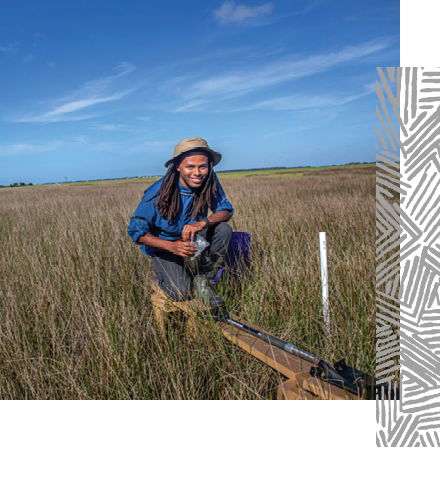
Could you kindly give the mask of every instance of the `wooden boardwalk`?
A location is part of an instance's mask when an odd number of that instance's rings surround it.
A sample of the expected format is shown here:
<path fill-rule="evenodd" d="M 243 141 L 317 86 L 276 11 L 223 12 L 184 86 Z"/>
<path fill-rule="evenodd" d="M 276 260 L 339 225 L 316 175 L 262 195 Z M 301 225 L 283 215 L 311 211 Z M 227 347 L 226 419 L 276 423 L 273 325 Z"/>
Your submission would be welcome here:
<path fill-rule="evenodd" d="M 218 321 L 219 327 L 226 338 L 247 352 L 283 375 L 288 379 L 279 385 L 277 399 L 282 400 L 306 400 L 310 399 L 343 400 L 359 399 L 358 397 L 337 387 L 310 376 L 310 369 L 313 365 L 257 338 L 233 326 Z M 171 312 L 182 311 L 188 316 L 188 334 L 195 334 L 195 319 L 203 311 L 203 307 L 197 299 L 184 302 L 174 302 L 167 298 L 160 288 L 154 276 L 149 279 L 153 291 L 152 300 L 156 322 L 160 331 L 164 331 L 167 313 Z M 230 313 L 231 318 L 249 326 L 256 326 Z"/>

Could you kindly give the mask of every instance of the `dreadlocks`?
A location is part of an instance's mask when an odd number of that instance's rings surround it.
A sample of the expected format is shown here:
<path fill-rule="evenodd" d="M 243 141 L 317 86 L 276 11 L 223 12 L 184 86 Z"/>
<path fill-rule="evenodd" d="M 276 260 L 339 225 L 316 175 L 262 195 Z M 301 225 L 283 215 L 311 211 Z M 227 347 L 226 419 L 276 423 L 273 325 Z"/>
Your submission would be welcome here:
<path fill-rule="evenodd" d="M 182 159 L 177 159 L 169 165 L 160 188 L 158 192 L 151 198 L 159 197 L 155 204 L 161 216 L 169 221 L 174 219 L 179 214 L 180 200 L 180 195 L 179 182 L 180 174 L 177 169 Z M 191 220 L 194 220 L 199 213 L 204 211 L 206 207 L 211 208 L 211 199 L 215 198 L 216 188 L 215 175 L 212 166 L 212 160 L 211 155 L 204 151 L 202 152 L 208 156 L 208 164 L 209 172 L 202 188 L 195 190 L 191 213 Z"/>

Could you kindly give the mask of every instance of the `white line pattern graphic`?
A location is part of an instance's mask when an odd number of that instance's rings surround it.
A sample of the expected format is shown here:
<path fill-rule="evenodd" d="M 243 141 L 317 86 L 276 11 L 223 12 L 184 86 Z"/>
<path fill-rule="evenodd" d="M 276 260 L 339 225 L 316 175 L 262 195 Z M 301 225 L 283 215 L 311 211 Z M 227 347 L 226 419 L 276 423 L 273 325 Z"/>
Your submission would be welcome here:
<path fill-rule="evenodd" d="M 400 372 L 400 400 L 376 400 L 377 425 L 376 446 L 407 447 L 440 447 L 440 194 L 440 68 L 407 67 L 378 69 L 380 79 L 377 83 L 378 105 L 376 109 L 378 120 L 377 127 L 377 241 L 377 312 L 376 375 L 379 384 L 386 383 L 390 389 L 396 387 Z"/>

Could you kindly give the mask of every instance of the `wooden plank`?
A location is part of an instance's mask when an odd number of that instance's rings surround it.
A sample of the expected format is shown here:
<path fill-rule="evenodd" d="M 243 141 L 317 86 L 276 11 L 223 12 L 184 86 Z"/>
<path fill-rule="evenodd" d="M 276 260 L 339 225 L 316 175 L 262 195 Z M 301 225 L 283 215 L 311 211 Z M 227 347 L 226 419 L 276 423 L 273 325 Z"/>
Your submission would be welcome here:
<path fill-rule="evenodd" d="M 289 378 L 294 378 L 297 373 L 305 371 L 309 371 L 312 364 L 291 355 L 286 352 L 263 341 L 243 331 L 236 327 L 220 322 L 218 324 L 225 337 L 252 355 Z M 198 299 L 182 302 L 174 302 L 168 300 L 169 304 L 174 308 L 178 308 L 186 313 L 190 315 L 196 315 L 204 310 L 204 306 Z M 163 293 L 154 277 L 150 277 L 152 289 L 157 293 Z M 246 325 L 255 327 L 256 326 L 234 315 L 230 317 Z"/>
<path fill-rule="evenodd" d="M 244 332 L 238 328 L 220 322 L 219 326 L 226 338 L 252 355 L 281 373 L 288 378 L 295 378 L 296 374 L 303 372 L 308 372 L 313 365 L 306 361 L 292 355 L 251 335 Z M 232 314 L 231 318 L 240 322 L 246 325 L 255 327 L 256 326 Z"/>
<path fill-rule="evenodd" d="M 159 286 L 158 282 L 154 276 L 151 276 L 149 279 L 151 286 L 154 291 L 156 295 L 162 297 L 164 300 L 164 307 L 169 311 L 175 311 L 178 309 L 189 315 L 195 315 L 199 312 L 203 311 L 203 306 L 201 302 L 197 299 L 180 302 L 176 302 L 168 298 Z"/>
<path fill-rule="evenodd" d="M 309 392 L 305 391 L 296 379 L 289 379 L 281 384 L 278 388 L 277 395 L 277 400 L 313 400 L 317 398 L 316 396 Z"/>
<path fill-rule="evenodd" d="M 355 400 L 360 398 L 352 393 L 347 392 L 340 388 L 336 386 L 332 385 L 317 378 L 311 378 L 313 377 L 303 380 L 303 388 L 313 393 L 318 396 L 322 399 L 327 400 Z"/>
<path fill-rule="evenodd" d="M 346 392 L 340 388 L 310 377 L 309 371 L 313 364 L 294 356 L 247 333 L 238 328 L 218 321 L 218 326 L 226 338 L 253 356 L 290 379 L 278 388 L 278 396 L 284 396 L 288 399 L 331 399 L 337 400 L 342 399 L 358 399 L 355 395 Z M 183 302 L 174 302 L 166 297 L 160 288 L 155 278 L 153 276 L 148 278 L 156 296 L 162 296 L 164 300 L 161 304 L 156 299 L 155 312 L 159 306 L 169 311 L 181 310 L 189 316 L 196 316 L 207 309 L 201 301 L 196 299 Z M 256 326 L 230 313 L 231 318 L 244 324 L 255 328 Z M 259 328 L 263 333 L 268 333 L 263 330 Z"/>

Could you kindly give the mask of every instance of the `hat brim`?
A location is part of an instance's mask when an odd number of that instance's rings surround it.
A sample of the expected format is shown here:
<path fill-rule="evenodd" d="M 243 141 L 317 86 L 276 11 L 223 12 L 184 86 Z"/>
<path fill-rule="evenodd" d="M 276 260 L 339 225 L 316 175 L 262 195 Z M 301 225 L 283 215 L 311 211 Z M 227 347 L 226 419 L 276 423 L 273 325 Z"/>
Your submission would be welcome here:
<path fill-rule="evenodd" d="M 165 164 L 166 169 L 172 162 L 173 162 L 179 159 L 192 152 L 203 151 L 205 151 L 211 154 L 212 162 L 213 167 L 217 165 L 221 160 L 222 156 L 219 152 L 216 152 L 209 148 L 204 147 L 200 147 L 190 150 L 189 150 L 169 159 Z"/>

